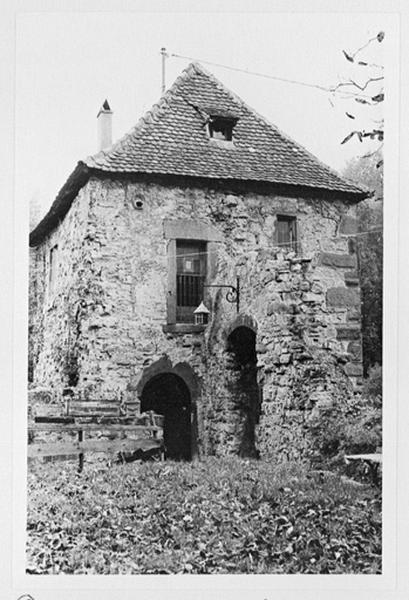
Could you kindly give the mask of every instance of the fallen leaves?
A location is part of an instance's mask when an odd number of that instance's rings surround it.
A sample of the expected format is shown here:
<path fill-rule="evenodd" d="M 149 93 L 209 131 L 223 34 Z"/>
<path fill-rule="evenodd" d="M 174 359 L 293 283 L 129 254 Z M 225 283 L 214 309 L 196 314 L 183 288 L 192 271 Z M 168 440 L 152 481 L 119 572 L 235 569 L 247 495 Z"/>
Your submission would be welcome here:
<path fill-rule="evenodd" d="M 148 573 L 379 573 L 381 569 L 381 505 L 379 492 L 369 487 L 355 488 L 333 475 L 317 483 L 301 466 L 293 465 L 286 470 L 261 461 L 246 461 L 232 459 L 210 459 L 196 463 L 133 463 L 102 469 L 88 465 L 83 474 L 75 474 L 75 467 L 40 464 L 29 474 L 28 555 L 27 572 L 38 574 L 53 573 L 131 574 Z"/>

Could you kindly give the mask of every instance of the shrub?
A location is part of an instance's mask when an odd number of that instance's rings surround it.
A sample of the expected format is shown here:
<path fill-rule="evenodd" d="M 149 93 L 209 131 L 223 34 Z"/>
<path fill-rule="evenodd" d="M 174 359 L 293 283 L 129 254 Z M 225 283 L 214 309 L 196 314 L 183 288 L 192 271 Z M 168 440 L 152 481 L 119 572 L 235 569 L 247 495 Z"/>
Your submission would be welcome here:
<path fill-rule="evenodd" d="M 370 405 L 365 407 L 358 419 L 354 422 L 346 425 L 343 444 L 345 452 L 353 454 L 368 453 L 376 452 L 377 448 L 382 445 L 382 414 L 380 408 L 374 405 Z"/>
<path fill-rule="evenodd" d="M 322 410 L 311 428 L 316 449 L 315 458 L 315 465 L 321 468 L 339 469 L 345 473 L 346 468 L 344 456 L 350 454 L 360 454 L 375 453 L 382 444 L 382 398 L 377 393 L 379 389 L 379 376 L 378 369 L 373 378 L 374 383 L 365 388 L 368 395 L 368 389 L 372 390 L 373 396 L 357 395 L 342 402 L 338 402 L 327 410 Z M 353 475 L 353 469 L 349 468 L 348 473 Z"/>
<path fill-rule="evenodd" d="M 365 379 L 362 393 L 363 397 L 374 400 L 378 400 L 379 403 L 381 403 L 382 395 L 382 367 L 377 364 L 369 369 L 368 377 Z"/>

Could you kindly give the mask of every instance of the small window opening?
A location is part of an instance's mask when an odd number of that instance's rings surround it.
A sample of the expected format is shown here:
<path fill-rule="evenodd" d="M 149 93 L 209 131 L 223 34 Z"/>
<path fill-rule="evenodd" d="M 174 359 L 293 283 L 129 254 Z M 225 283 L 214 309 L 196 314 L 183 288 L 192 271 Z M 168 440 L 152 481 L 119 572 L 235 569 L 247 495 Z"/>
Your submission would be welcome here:
<path fill-rule="evenodd" d="M 276 228 L 276 242 L 279 247 L 284 248 L 297 252 L 297 236 L 296 217 L 284 215 L 277 215 Z"/>
<path fill-rule="evenodd" d="M 194 311 L 203 299 L 203 293 L 206 276 L 206 244 L 201 242 L 187 242 L 178 240 L 176 246 L 176 259 L 177 265 L 176 280 L 176 322 L 194 322 Z"/>
<path fill-rule="evenodd" d="M 50 250 L 49 259 L 49 290 L 52 294 L 55 290 L 59 264 L 58 257 L 58 245 L 54 245 Z"/>
<path fill-rule="evenodd" d="M 235 124 L 235 120 L 230 118 L 220 117 L 211 117 L 209 124 L 209 133 L 210 137 L 216 140 L 228 141 L 232 141 L 233 133 L 233 128 Z"/>

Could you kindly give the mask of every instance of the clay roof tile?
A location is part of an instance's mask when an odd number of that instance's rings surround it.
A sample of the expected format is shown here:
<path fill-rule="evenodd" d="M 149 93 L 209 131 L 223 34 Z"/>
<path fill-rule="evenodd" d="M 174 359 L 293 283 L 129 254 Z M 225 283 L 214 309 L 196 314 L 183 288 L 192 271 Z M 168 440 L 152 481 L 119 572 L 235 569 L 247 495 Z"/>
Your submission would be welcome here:
<path fill-rule="evenodd" d="M 35 244 L 55 225 L 57 215 L 62 219 L 75 196 L 75 184 L 80 189 L 91 172 L 139 173 L 186 176 L 217 180 L 221 179 L 238 180 L 289 185 L 345 193 L 358 199 L 368 196 L 368 192 L 347 180 L 323 163 L 245 103 L 198 63 L 191 63 L 181 74 L 159 100 L 137 123 L 128 133 L 110 147 L 87 158 L 79 164 L 59 193 L 49 212 L 30 236 L 30 243 Z M 233 119 L 233 141 L 220 145 L 208 135 L 207 124 L 209 118 L 215 116 Z"/>

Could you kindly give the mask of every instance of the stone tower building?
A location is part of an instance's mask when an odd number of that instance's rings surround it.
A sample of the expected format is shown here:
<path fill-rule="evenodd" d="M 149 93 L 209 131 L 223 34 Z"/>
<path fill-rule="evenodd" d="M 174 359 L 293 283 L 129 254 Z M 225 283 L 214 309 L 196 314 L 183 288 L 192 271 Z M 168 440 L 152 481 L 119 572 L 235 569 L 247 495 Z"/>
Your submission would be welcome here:
<path fill-rule="evenodd" d="M 361 376 L 360 298 L 352 234 L 355 230 L 354 206 L 366 193 L 336 174 L 249 107 L 198 64 L 191 64 L 157 103 L 126 136 L 111 146 L 111 109 L 106 101 L 98 116 L 102 150 L 77 165 L 44 218 L 29 235 L 36 280 L 30 308 L 32 383 L 50 388 L 59 399 L 67 386 L 89 400 L 114 397 L 139 398 L 141 411 L 154 410 L 165 415 L 165 439 L 168 457 L 189 459 L 196 455 L 238 453 L 244 456 L 302 456 L 308 449 L 307 424 L 318 409 L 343 400 L 359 385 Z M 194 311 L 202 301 L 210 312 L 195 317 Z"/>

